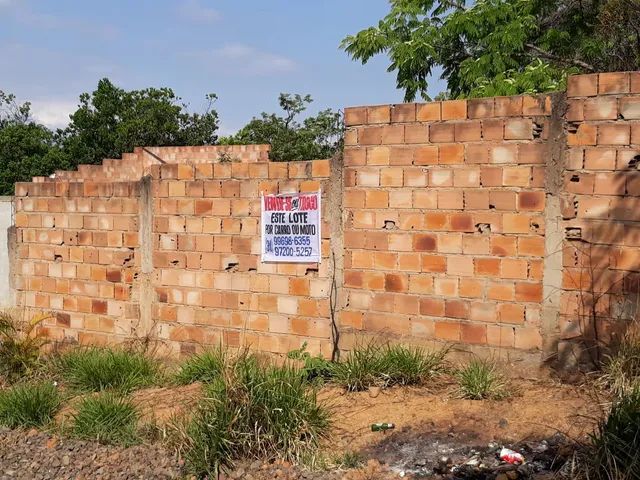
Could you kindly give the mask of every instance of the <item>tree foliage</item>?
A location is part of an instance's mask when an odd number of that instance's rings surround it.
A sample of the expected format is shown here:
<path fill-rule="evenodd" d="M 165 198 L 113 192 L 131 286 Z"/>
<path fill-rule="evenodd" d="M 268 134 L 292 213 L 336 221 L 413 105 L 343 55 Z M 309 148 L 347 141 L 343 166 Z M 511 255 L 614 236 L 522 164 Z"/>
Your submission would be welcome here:
<path fill-rule="evenodd" d="M 123 153 L 131 151 L 137 146 L 172 146 L 213 144 L 217 141 L 218 115 L 211 107 L 216 98 L 214 94 L 207 95 L 208 107 L 204 113 L 189 113 L 185 104 L 168 88 L 152 88 L 128 91 L 116 86 L 107 79 L 102 79 L 94 92 L 81 94 L 78 108 L 70 117 L 70 123 L 66 128 L 53 131 L 35 121 L 31 115 L 30 103 L 18 104 L 14 95 L 0 91 L 0 195 L 12 195 L 14 190 L 13 183 L 20 181 L 28 181 L 34 176 L 48 176 L 56 170 L 74 168 L 79 164 L 98 164 L 105 158 L 120 158 Z"/>
<path fill-rule="evenodd" d="M 462 0 L 390 0 L 391 10 L 377 25 L 346 37 L 340 46 L 354 59 L 365 63 L 375 55 L 387 54 L 391 62 L 387 70 L 397 72 L 397 86 L 405 91 L 405 101 L 412 101 L 419 95 L 426 99 L 429 78 L 437 68 L 441 69 L 450 97 L 471 97 L 543 92 L 561 89 L 570 73 L 637 69 L 640 65 L 640 0 L 479 0 L 473 3 Z"/>
<path fill-rule="evenodd" d="M 270 158 L 275 161 L 286 161 L 318 159 L 331 157 L 342 146 L 343 124 L 342 115 L 338 112 L 328 109 L 321 111 L 316 115 L 307 117 L 301 123 L 298 118 L 313 100 L 310 95 L 305 95 L 281 93 L 279 97 L 279 105 L 283 111 L 283 115 L 263 112 L 260 118 L 254 118 L 234 135 L 220 139 L 221 144 L 271 144 Z"/>

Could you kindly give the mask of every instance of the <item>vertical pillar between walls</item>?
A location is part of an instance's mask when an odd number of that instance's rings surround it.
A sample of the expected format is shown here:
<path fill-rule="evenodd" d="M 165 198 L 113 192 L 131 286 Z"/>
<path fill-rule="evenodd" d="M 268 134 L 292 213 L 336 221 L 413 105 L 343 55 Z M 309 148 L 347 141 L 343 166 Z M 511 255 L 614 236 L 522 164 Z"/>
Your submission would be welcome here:
<path fill-rule="evenodd" d="M 332 345 L 331 358 L 336 361 L 340 354 L 340 333 L 339 312 L 344 306 L 346 301 L 344 297 L 343 285 L 344 257 L 343 227 L 344 222 L 343 213 L 343 152 L 338 152 L 331 160 L 331 167 L 329 187 L 327 194 L 328 199 L 327 218 L 331 226 L 331 236 L 330 241 L 331 251 L 329 260 L 331 265 L 330 274 L 331 283 L 329 292 L 330 298 L 330 313 L 332 325 Z"/>
<path fill-rule="evenodd" d="M 156 300 L 155 291 L 153 287 L 153 275 L 154 271 L 153 262 L 153 224 L 154 210 L 152 180 L 152 176 L 145 176 L 140 181 L 140 189 L 138 217 L 138 225 L 140 268 L 139 275 L 134 285 L 137 290 L 139 309 L 139 321 L 133 332 L 137 338 L 153 339 L 156 335 L 153 314 L 153 306 Z"/>
<path fill-rule="evenodd" d="M 545 255 L 543 269 L 543 302 L 541 326 L 543 361 L 555 360 L 557 354 L 558 345 L 560 338 L 560 306 L 562 289 L 563 263 L 563 246 L 564 236 L 561 212 L 561 197 L 565 165 L 566 135 L 566 126 L 565 115 L 567 108 L 565 92 L 552 95 L 552 114 L 549 120 L 548 130 L 549 134 L 545 176 L 545 185 L 546 199 L 544 215 L 545 219 Z"/>

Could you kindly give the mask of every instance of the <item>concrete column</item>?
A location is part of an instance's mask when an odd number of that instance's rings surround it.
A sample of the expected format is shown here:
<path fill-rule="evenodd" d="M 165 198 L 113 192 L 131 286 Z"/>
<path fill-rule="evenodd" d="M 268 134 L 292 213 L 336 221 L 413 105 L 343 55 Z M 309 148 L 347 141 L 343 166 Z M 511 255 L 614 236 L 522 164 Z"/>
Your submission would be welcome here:
<path fill-rule="evenodd" d="M 139 210 L 138 228 L 139 242 L 138 252 L 140 259 L 140 270 L 134 286 L 134 298 L 137 294 L 140 316 L 138 324 L 134 328 L 134 336 L 138 338 L 145 337 L 151 339 L 157 335 L 153 314 L 153 306 L 157 299 L 153 285 L 153 276 L 154 272 L 153 261 L 153 228 L 154 208 L 152 184 L 152 176 L 145 176 L 140 181 Z"/>

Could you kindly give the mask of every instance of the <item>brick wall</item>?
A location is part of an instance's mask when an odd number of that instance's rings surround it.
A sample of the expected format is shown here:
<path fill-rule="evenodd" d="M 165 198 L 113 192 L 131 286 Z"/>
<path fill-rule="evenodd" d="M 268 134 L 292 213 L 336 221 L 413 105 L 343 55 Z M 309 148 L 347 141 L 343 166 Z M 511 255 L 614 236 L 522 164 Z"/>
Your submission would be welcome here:
<path fill-rule="evenodd" d="M 268 146 L 141 148 L 119 160 L 105 160 L 101 166 L 80 166 L 77 172 L 57 172 L 55 178 L 38 178 L 16 187 L 17 299 L 28 308 L 54 310 L 58 317 L 47 326 L 52 337 L 97 342 L 151 335 L 175 351 L 191 352 L 198 344 L 248 345 L 268 352 L 283 353 L 307 342 L 312 353 L 331 354 L 331 296 L 334 292 L 342 349 L 349 349 L 360 336 L 375 335 L 419 343 L 456 343 L 474 351 L 498 349 L 513 358 L 570 362 L 577 349 L 610 339 L 635 317 L 640 281 L 640 218 L 636 207 L 640 194 L 640 72 L 576 76 L 569 79 L 568 93 L 347 108 L 344 159 L 283 163 L 268 163 Z M 264 264 L 260 263 L 259 194 L 312 191 L 323 190 L 323 261 L 320 265 Z"/>
<path fill-rule="evenodd" d="M 346 212 L 344 285 L 348 298 L 341 323 L 358 331 L 379 332 L 439 341 L 522 349 L 541 348 L 540 324 L 545 222 L 542 213 L 545 207 L 544 177 L 551 98 L 543 96 L 446 101 L 423 104 L 387 105 L 346 110 L 344 207 Z"/>
<path fill-rule="evenodd" d="M 568 86 L 567 137 L 568 155 L 564 177 L 564 193 L 562 197 L 565 234 L 563 249 L 562 309 L 559 330 L 561 337 L 561 353 L 567 357 L 576 356 L 574 339 L 593 347 L 598 340 L 608 342 L 614 334 L 619 333 L 638 312 L 638 304 L 640 261 L 640 171 L 640 72 L 585 75 L 570 78 Z"/>

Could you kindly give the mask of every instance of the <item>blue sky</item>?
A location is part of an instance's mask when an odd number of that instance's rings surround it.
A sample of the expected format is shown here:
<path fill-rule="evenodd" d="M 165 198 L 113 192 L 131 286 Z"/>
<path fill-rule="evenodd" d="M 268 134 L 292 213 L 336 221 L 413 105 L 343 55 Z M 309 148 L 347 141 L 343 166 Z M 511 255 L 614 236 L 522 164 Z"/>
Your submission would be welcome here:
<path fill-rule="evenodd" d="M 204 94 L 213 92 L 220 96 L 214 108 L 219 112 L 222 134 L 233 132 L 262 111 L 276 112 L 279 92 L 310 93 L 314 99 L 312 111 L 356 105 L 401 102 L 403 94 L 395 88 L 395 74 L 386 72 L 387 57 L 378 57 L 364 66 L 351 60 L 338 46 L 344 36 L 374 24 L 388 12 L 388 0 L 113 0 L 109 1 L 65 0 L 0 0 L 0 89 L 14 93 L 22 100 L 31 100 L 36 119 L 50 126 L 62 126 L 75 107 L 79 93 L 93 90 L 100 78 L 107 77 L 126 89 L 169 86 L 196 111 L 205 107 Z M 433 86 L 433 95 L 443 89 L 440 83 Z"/>

